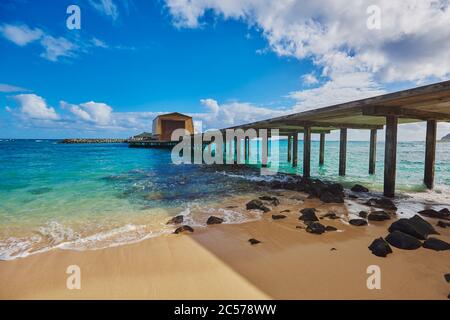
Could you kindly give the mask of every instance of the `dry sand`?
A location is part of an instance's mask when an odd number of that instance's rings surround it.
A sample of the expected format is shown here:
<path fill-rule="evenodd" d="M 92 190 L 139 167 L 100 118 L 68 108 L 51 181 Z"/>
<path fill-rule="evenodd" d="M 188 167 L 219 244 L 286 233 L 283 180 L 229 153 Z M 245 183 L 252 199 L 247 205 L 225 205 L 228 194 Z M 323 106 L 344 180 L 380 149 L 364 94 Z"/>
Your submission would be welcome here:
<path fill-rule="evenodd" d="M 271 212 L 265 214 L 261 220 L 235 225 L 213 225 L 206 228 L 198 228 L 192 233 L 166 235 L 123 246 L 93 251 L 71 251 L 58 249 L 11 261 L 0 261 L 0 298 L 5 299 L 447 299 L 450 288 L 443 275 L 450 272 L 450 251 L 438 252 L 422 248 L 410 251 L 396 249 L 386 258 L 375 257 L 367 248 L 374 238 L 387 235 L 388 221 L 375 223 L 362 227 L 351 226 L 340 220 L 321 219 L 322 224 L 336 226 L 341 232 L 330 232 L 320 235 L 309 234 L 303 229 L 295 228 L 302 223 L 298 219 L 301 207 L 317 207 L 320 215 L 333 208 L 346 216 L 348 205 L 321 205 L 319 201 L 310 199 L 298 204 L 286 203 L 286 194 L 280 197 L 282 203 Z M 66 288 L 66 268 L 70 265 L 78 265 L 81 269 L 81 290 L 70 290 Z M 381 290 L 369 290 L 365 284 L 369 276 L 366 272 L 368 265 L 378 265 L 381 269 Z M 271 215 L 288 208 L 292 211 L 282 220 L 272 220 Z M 450 229 L 436 228 L 441 234 L 439 238 L 450 242 Z M 249 238 L 257 238 L 262 243 L 255 245 L 249 245 Z M 434 226 L 438 220 L 430 219 Z"/>

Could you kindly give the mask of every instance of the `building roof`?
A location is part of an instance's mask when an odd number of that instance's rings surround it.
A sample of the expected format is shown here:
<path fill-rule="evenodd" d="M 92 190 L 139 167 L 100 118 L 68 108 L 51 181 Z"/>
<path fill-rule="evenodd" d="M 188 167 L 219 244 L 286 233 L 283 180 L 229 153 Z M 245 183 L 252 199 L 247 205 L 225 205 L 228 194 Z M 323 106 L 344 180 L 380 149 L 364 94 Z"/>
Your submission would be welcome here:
<path fill-rule="evenodd" d="M 156 117 L 155 118 L 155 119 L 162 118 L 168 116 L 176 116 L 183 117 L 189 119 L 193 117 L 177 112 L 173 112 L 171 113 L 163 114 L 159 115 Z"/>

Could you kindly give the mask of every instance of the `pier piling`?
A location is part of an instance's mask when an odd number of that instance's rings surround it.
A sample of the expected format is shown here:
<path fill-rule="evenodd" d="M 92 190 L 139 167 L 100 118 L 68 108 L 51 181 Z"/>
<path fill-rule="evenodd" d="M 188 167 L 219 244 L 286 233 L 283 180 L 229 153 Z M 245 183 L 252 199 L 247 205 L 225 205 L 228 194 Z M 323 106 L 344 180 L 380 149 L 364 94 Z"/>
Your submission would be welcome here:
<path fill-rule="evenodd" d="M 346 159 L 347 139 L 347 128 L 341 128 L 340 133 L 340 140 L 339 159 L 339 175 L 341 176 L 345 176 L 346 172 Z"/>
<path fill-rule="evenodd" d="M 434 185 L 435 162 L 436 144 L 436 138 L 437 124 L 436 120 L 428 120 L 427 123 L 426 139 L 425 162 L 424 183 L 428 189 L 432 189 Z"/>

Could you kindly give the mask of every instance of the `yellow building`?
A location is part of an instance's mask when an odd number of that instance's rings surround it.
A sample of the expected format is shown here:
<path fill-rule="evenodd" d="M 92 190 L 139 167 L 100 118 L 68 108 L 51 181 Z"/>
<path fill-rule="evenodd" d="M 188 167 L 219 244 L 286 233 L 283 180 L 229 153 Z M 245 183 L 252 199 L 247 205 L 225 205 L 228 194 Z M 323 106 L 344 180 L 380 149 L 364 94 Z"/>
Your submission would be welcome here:
<path fill-rule="evenodd" d="M 171 139 L 172 132 L 177 129 L 186 129 L 190 134 L 194 133 L 194 129 L 192 117 L 176 112 L 157 116 L 153 121 L 153 135 L 160 141 L 170 141 Z"/>

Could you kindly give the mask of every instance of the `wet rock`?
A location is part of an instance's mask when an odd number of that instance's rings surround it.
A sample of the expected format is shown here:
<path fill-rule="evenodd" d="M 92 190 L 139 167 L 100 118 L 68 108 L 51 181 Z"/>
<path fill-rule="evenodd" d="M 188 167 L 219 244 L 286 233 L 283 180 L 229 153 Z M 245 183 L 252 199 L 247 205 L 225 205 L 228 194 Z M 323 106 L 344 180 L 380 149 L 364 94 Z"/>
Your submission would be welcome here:
<path fill-rule="evenodd" d="M 410 250 L 414 250 L 419 248 L 423 245 L 422 244 L 418 239 L 410 235 L 404 233 L 400 231 L 395 231 L 391 233 L 386 237 L 386 241 L 393 246 L 400 249 Z"/>
<path fill-rule="evenodd" d="M 256 239 L 252 238 L 248 240 L 251 245 L 255 245 L 260 243 L 262 242 Z"/>
<path fill-rule="evenodd" d="M 276 206 L 280 204 L 280 202 L 278 198 L 270 196 L 262 196 L 258 198 L 261 200 L 266 201 L 273 205 L 274 206 Z"/>
<path fill-rule="evenodd" d="M 369 192 L 369 189 L 361 185 L 357 184 L 355 184 L 351 189 L 351 191 L 356 192 L 361 192 L 365 193 Z"/>
<path fill-rule="evenodd" d="M 348 197 L 351 199 L 358 199 L 358 196 L 354 195 L 355 194 L 350 194 Z"/>
<path fill-rule="evenodd" d="M 246 204 L 246 209 L 249 210 L 260 210 L 264 212 L 267 212 L 271 210 L 270 208 L 265 205 L 262 201 L 258 199 L 253 199 L 255 200 L 252 200 Z"/>
<path fill-rule="evenodd" d="M 444 277 L 446 281 L 446 282 L 450 283 L 450 274 L 445 274 Z"/>
<path fill-rule="evenodd" d="M 368 216 L 368 212 L 364 211 L 360 211 L 358 214 L 360 217 L 366 219 Z"/>
<path fill-rule="evenodd" d="M 383 211 L 377 211 L 370 213 L 367 217 L 369 221 L 383 221 L 391 219 L 390 215 L 387 213 Z"/>
<path fill-rule="evenodd" d="M 450 222 L 446 222 L 439 220 L 437 224 L 437 226 L 442 227 L 440 228 L 445 228 L 450 227 Z"/>
<path fill-rule="evenodd" d="M 280 213 L 286 213 L 291 212 L 291 210 L 288 209 L 280 211 Z"/>
<path fill-rule="evenodd" d="M 409 219 L 402 218 L 392 223 L 388 230 L 389 232 L 400 231 L 404 233 L 408 234 L 418 239 L 424 240 L 431 234 L 438 234 L 432 225 L 417 215 Z"/>
<path fill-rule="evenodd" d="M 340 219 L 339 218 L 336 214 L 335 212 L 331 212 L 331 211 L 327 213 L 322 216 L 322 218 L 326 218 L 334 220 L 336 219 Z"/>
<path fill-rule="evenodd" d="M 363 226 L 367 225 L 367 221 L 364 219 L 351 219 L 350 221 L 349 219 L 349 224 L 353 225 L 354 226 Z"/>
<path fill-rule="evenodd" d="M 209 225 L 214 224 L 219 224 L 223 223 L 224 220 L 221 218 L 213 216 L 210 216 L 207 220 L 207 222 L 205 222 Z"/>
<path fill-rule="evenodd" d="M 344 203 L 344 196 L 340 194 L 334 194 L 330 192 L 326 191 L 327 192 L 322 193 L 320 197 L 320 199 L 322 202 L 329 203 Z"/>
<path fill-rule="evenodd" d="M 191 227 L 187 225 L 183 225 L 183 226 L 177 228 L 174 232 L 176 234 L 182 233 L 187 231 L 192 232 L 194 232 L 194 229 Z"/>
<path fill-rule="evenodd" d="M 378 207 L 383 209 L 392 210 L 396 210 L 397 208 L 391 199 L 385 198 L 370 198 L 365 204 L 369 206 L 373 206 Z"/>
<path fill-rule="evenodd" d="M 306 221 L 304 222 L 318 221 L 318 219 L 315 213 L 316 209 L 314 208 L 305 208 L 299 211 L 303 214 L 299 217 L 299 220 Z"/>
<path fill-rule="evenodd" d="M 435 238 L 429 238 L 423 243 L 423 247 L 429 249 L 431 249 L 437 251 L 441 251 L 450 250 L 450 244 L 442 240 Z"/>
<path fill-rule="evenodd" d="M 437 211 L 433 209 L 428 209 L 417 212 L 420 214 L 431 218 L 437 218 L 441 219 L 450 220 L 450 214 L 447 209 L 443 209 L 439 211 Z"/>
<path fill-rule="evenodd" d="M 307 225 L 306 230 L 308 233 L 317 234 L 321 234 L 325 232 L 326 230 L 325 226 L 318 222 L 312 222 Z"/>
<path fill-rule="evenodd" d="M 387 242 L 381 237 L 376 239 L 375 239 L 368 248 L 375 255 L 381 257 L 385 257 L 389 254 L 392 253 L 392 250 Z"/>
<path fill-rule="evenodd" d="M 274 214 L 273 216 L 272 214 L 272 219 L 275 220 L 283 219 L 287 217 L 286 216 L 281 214 Z"/>
<path fill-rule="evenodd" d="M 184 219 L 184 216 L 183 215 L 179 215 L 177 216 L 176 216 L 169 220 L 166 224 L 179 224 L 183 223 Z"/>
<path fill-rule="evenodd" d="M 338 230 L 336 227 L 332 226 L 326 226 L 325 229 L 326 232 L 333 232 Z"/>

